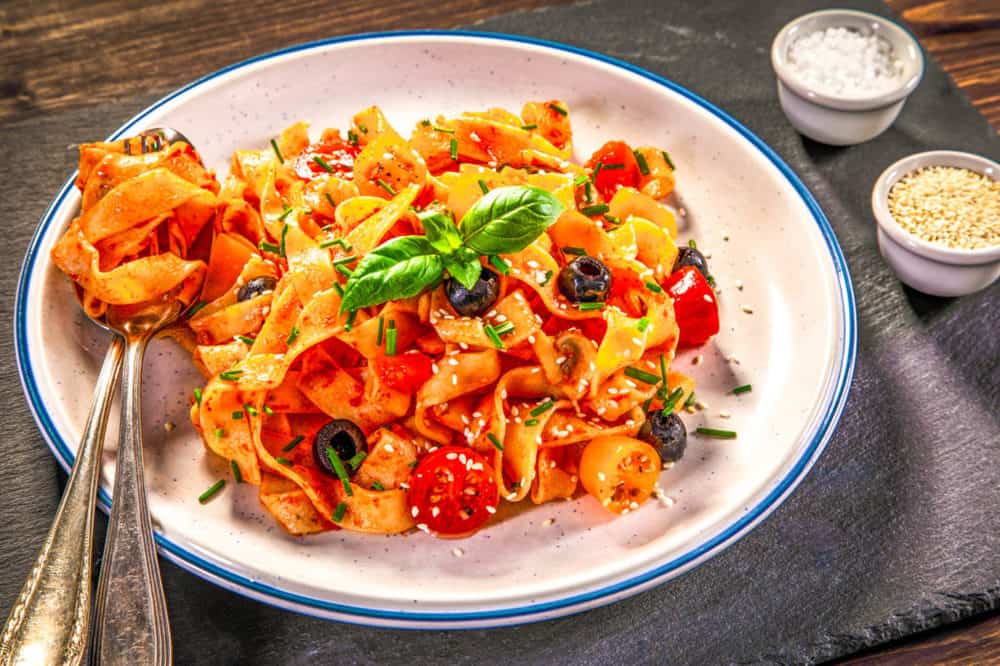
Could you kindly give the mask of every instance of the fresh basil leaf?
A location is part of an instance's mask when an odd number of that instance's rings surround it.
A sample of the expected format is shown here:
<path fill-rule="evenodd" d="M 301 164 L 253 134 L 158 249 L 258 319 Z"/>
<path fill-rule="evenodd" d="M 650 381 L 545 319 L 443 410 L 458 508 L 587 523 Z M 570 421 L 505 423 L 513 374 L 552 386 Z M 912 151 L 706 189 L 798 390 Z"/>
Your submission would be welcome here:
<path fill-rule="evenodd" d="M 443 261 L 437 250 L 422 236 L 405 236 L 395 238 L 374 249 L 361 260 L 345 287 L 341 308 L 342 312 L 414 296 L 441 279 L 443 274 Z"/>
<path fill-rule="evenodd" d="M 443 257 L 444 267 L 450 275 L 465 287 L 471 290 L 479 279 L 482 269 L 477 253 L 467 247 L 463 247 L 455 253 Z"/>
<path fill-rule="evenodd" d="M 547 191 L 532 186 L 509 186 L 493 189 L 478 200 L 465 214 L 459 227 L 466 245 L 482 255 L 509 254 L 517 252 L 528 246 L 555 221 L 564 208 L 557 198 Z"/>
<path fill-rule="evenodd" d="M 450 254 L 462 247 L 462 237 L 450 216 L 434 211 L 422 212 L 419 217 L 428 241 L 439 252 L 444 255 Z"/>

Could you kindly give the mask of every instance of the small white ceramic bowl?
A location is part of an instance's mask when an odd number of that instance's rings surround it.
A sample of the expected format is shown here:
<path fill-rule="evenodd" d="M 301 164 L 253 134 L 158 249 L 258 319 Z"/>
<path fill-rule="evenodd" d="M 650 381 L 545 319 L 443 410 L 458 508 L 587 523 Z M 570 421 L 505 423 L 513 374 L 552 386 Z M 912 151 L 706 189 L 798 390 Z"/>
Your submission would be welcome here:
<path fill-rule="evenodd" d="M 877 15 L 853 10 L 834 9 L 810 13 L 799 17 L 784 26 L 772 43 L 771 60 L 776 75 L 780 104 L 789 121 L 799 132 L 816 141 L 831 145 L 852 145 L 872 139 L 887 129 L 899 114 L 907 97 L 919 85 L 924 69 L 923 54 L 916 40 L 905 30 L 895 23 Z M 846 96 L 832 96 L 813 89 L 796 76 L 788 60 L 789 47 L 796 39 L 832 27 L 848 28 L 866 35 L 877 34 L 892 44 L 893 54 L 901 61 L 903 69 L 898 86 L 890 91 L 868 97 Z"/>
<path fill-rule="evenodd" d="M 996 180 L 1000 179 L 1000 165 L 984 157 L 969 153 L 950 151 L 929 151 L 915 154 L 899 160 L 886 169 L 875 183 L 871 198 L 873 213 L 878 224 L 877 235 L 880 252 L 901 280 L 908 285 L 927 294 L 952 297 L 968 294 L 990 286 L 1000 275 L 1000 245 L 973 250 L 953 249 L 919 239 L 901 227 L 891 215 L 888 204 L 888 196 L 893 185 L 906 175 L 918 169 L 931 166 L 945 166 L 965 168 Z"/>

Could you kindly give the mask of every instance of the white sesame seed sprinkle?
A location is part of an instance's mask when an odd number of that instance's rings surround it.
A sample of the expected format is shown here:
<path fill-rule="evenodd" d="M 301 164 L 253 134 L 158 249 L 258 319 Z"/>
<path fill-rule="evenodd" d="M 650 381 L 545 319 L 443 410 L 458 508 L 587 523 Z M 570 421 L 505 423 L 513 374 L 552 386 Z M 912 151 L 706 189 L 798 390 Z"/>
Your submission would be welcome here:
<path fill-rule="evenodd" d="M 753 314 L 754 310 L 753 309 L 750 305 L 744 305 L 740 307 L 742 311 L 747 314 Z"/>
<path fill-rule="evenodd" d="M 464 556 L 465 552 L 462 548 L 458 547 L 456 547 L 452 549 L 452 553 L 455 557 L 459 558 L 463 556 Z"/>

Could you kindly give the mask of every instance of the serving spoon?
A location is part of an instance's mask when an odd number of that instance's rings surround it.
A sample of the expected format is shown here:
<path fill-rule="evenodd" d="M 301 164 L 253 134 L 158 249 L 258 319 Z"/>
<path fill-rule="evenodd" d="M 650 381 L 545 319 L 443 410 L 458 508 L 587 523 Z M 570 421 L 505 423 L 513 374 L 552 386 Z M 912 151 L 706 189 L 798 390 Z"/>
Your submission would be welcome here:
<path fill-rule="evenodd" d="M 183 309 L 175 297 L 135 306 L 111 306 L 103 320 L 91 317 L 93 322 L 113 334 L 94 389 L 94 397 L 71 473 L 52 526 L 0 634 L 0 665 L 79 664 L 85 655 L 90 626 L 92 582 L 93 526 L 102 451 L 109 409 L 125 355 L 126 371 L 123 383 L 119 448 L 112 508 L 98 592 L 94 658 L 101 663 L 168 664 L 172 661 L 169 624 L 146 501 L 142 462 L 140 398 L 142 361 L 147 343 L 156 333 L 177 320 Z M 191 142 L 173 128 L 153 128 L 138 135 L 140 153 L 154 152 L 174 141 Z M 126 154 L 133 148 L 131 140 L 126 142 Z"/>

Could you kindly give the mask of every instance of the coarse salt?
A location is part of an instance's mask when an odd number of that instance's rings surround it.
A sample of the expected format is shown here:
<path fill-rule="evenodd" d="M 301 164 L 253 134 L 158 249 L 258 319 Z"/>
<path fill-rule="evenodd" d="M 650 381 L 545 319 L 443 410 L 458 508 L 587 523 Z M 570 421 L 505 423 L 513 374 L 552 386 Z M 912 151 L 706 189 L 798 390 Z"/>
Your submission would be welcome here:
<path fill-rule="evenodd" d="M 903 73 L 903 65 L 894 55 L 892 45 L 883 37 L 843 27 L 833 27 L 823 30 L 817 30 L 793 41 L 787 52 L 788 63 L 794 76 L 807 86 L 827 95 L 847 97 L 864 97 L 886 93 L 898 87 Z"/>

